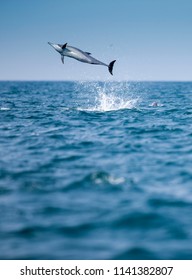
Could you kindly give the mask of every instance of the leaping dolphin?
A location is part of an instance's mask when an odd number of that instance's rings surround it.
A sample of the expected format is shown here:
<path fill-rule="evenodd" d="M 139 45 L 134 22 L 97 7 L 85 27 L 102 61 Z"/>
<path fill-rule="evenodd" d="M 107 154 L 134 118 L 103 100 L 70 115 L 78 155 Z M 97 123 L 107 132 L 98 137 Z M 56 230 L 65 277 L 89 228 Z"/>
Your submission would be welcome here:
<path fill-rule="evenodd" d="M 113 67 L 116 60 L 113 61 L 109 63 L 109 65 L 106 64 L 96 59 L 91 56 L 91 53 L 87 52 L 85 52 L 77 48 L 67 45 L 67 43 L 63 45 L 59 44 L 55 44 L 48 42 L 48 44 L 52 46 L 55 50 L 61 54 L 61 58 L 63 65 L 64 63 L 64 56 L 70 57 L 82 62 L 92 64 L 98 65 L 102 65 L 107 66 L 109 71 L 111 75 L 113 75 L 112 70 L 113 72 Z"/>

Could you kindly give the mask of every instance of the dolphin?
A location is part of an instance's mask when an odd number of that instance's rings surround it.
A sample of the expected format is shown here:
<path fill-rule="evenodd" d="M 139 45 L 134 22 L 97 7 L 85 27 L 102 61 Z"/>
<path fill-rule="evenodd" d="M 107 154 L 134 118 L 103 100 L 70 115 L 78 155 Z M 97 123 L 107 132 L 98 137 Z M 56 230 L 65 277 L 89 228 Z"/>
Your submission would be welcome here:
<path fill-rule="evenodd" d="M 48 44 L 52 46 L 56 51 L 60 53 L 62 62 L 64 65 L 64 58 L 65 56 L 73 58 L 81 62 L 92 64 L 99 65 L 107 66 L 109 71 L 111 75 L 113 75 L 112 70 L 113 72 L 113 67 L 116 60 L 111 61 L 108 65 L 98 60 L 91 56 L 91 53 L 87 52 L 85 52 L 75 47 L 69 46 L 66 42 L 64 45 L 60 44 L 56 44 L 48 42 Z"/>

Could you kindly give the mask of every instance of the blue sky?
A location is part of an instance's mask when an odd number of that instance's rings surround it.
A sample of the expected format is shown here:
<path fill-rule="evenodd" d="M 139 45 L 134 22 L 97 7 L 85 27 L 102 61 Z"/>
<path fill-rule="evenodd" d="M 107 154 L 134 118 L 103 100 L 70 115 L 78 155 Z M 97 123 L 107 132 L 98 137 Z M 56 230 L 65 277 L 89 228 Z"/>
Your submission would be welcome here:
<path fill-rule="evenodd" d="M 181 80 L 192 80 L 192 0 L 80 0 L 0 0 L 0 80 L 7 80 Z M 69 58 L 65 58 L 65 65 L 62 65 L 59 54 L 54 51 L 47 43 L 48 41 L 59 43 L 66 43 L 92 53 L 95 58 L 107 63 L 115 59 L 117 60 L 114 69 L 114 77 L 110 76 L 106 67 L 85 64 Z"/>

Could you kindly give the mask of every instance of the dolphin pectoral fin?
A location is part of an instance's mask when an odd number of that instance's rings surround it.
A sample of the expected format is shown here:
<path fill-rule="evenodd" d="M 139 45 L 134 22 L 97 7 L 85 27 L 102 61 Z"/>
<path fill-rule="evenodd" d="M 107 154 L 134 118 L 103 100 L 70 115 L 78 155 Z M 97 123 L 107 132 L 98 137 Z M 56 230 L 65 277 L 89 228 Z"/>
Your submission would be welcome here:
<path fill-rule="evenodd" d="M 61 60 L 64 65 L 64 57 L 65 56 L 61 55 Z"/>
<path fill-rule="evenodd" d="M 67 44 L 66 42 L 64 45 L 63 44 L 61 48 L 64 49 L 66 48 Z"/>
<path fill-rule="evenodd" d="M 113 72 L 112 74 L 114 63 L 117 61 L 115 60 L 111 62 L 110 62 L 108 66 L 108 69 L 111 75 L 113 75 Z"/>

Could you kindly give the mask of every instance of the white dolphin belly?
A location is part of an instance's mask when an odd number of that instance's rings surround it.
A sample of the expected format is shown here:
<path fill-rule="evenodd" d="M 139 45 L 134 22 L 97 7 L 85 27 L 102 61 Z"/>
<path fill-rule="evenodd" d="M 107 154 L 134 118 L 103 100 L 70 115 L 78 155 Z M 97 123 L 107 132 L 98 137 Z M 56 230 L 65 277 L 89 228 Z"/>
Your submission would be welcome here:
<path fill-rule="evenodd" d="M 73 58 L 77 60 L 85 63 L 101 65 L 108 66 L 108 65 L 94 58 L 85 52 L 82 51 L 74 47 L 68 46 L 63 50 L 63 55 L 66 56 Z"/>

